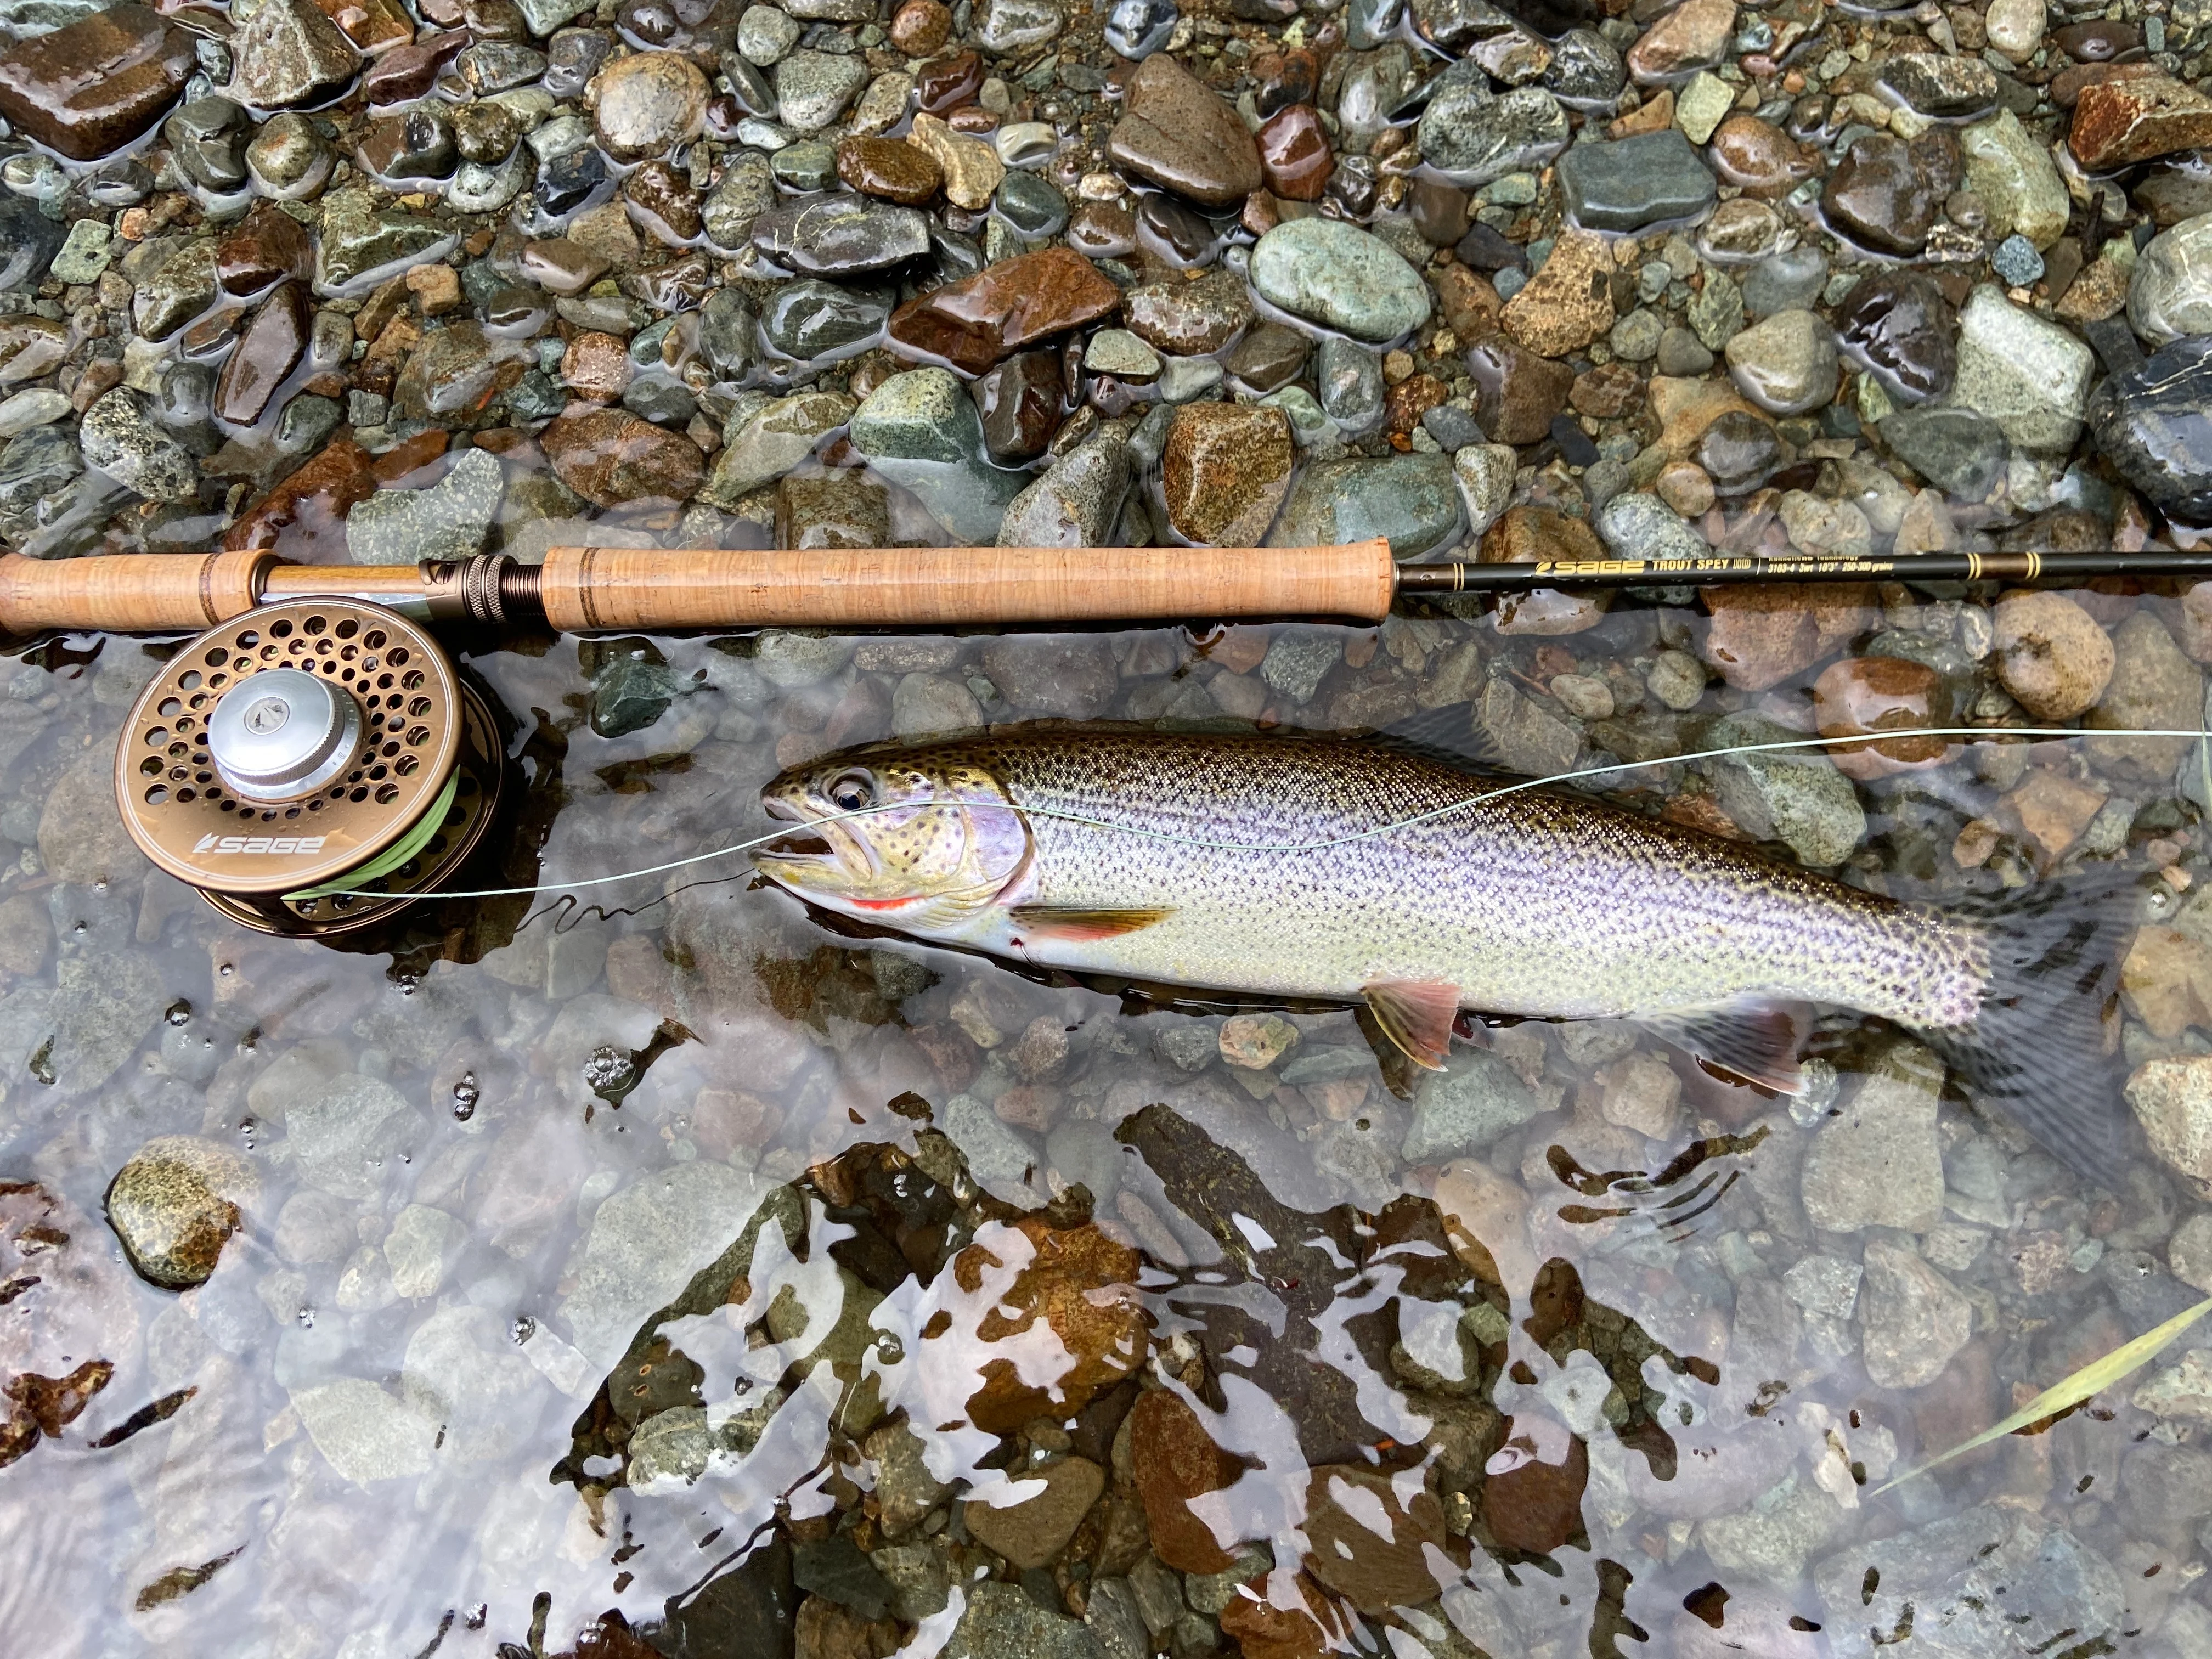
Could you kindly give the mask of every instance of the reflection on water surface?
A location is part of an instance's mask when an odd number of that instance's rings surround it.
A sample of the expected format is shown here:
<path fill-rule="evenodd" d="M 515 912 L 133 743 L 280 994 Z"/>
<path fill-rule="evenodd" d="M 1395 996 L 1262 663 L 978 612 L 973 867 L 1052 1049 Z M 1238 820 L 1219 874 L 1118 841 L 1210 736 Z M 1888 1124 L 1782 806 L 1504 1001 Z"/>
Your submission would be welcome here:
<path fill-rule="evenodd" d="M 1844 592 L 1768 690 L 1706 682 L 1741 620 L 1627 603 L 1565 639 L 1432 615 L 1364 631 L 1313 627 L 1033 637 L 568 641 L 466 655 L 510 717 L 528 788 L 504 867 L 520 879 L 616 873 L 764 832 L 757 791 L 783 765 L 895 732 L 1060 715 L 1369 729 L 1445 706 L 1527 771 L 1618 758 L 1612 799 L 1773 847 L 1869 888 L 1942 901 L 2113 860 L 2148 873 L 2118 1030 L 2139 1121 L 2124 1192 L 2092 1190 L 2012 1124 L 1961 1101 L 1939 1060 L 1890 1027 L 1827 1012 L 1808 1028 L 1808 1093 L 1780 1097 L 1717 1075 L 1624 1024 L 1465 1023 L 1447 1073 L 1386 1073 L 1351 1012 L 1170 1008 L 896 940 L 832 935 L 733 859 L 556 899 L 444 902 L 383 950 L 350 953 L 232 928 L 131 851 L 104 793 L 114 730 L 161 647 L 53 648 L 5 671 L 7 893 L 0 901 L 0 1366 L 5 1382 L 0 1607 L 12 1651 L 100 1654 L 1044 1656 L 1425 1654 L 2200 1653 L 2210 1357 L 2187 1340 L 2062 1422 L 1871 1493 L 2196 1298 L 2212 1277 L 2205 1181 L 2212 935 L 2197 892 L 2199 766 L 2185 742 L 1994 740 L 2026 722 L 2001 615 L 1897 589 Z M 2098 725 L 2194 724 L 2199 641 L 2173 600 L 2081 592 L 2063 603 L 2116 653 Z M 1880 714 L 1902 700 L 1914 719 L 1987 725 L 1994 739 L 1833 763 L 1819 752 L 1684 763 L 1673 755 Z"/>

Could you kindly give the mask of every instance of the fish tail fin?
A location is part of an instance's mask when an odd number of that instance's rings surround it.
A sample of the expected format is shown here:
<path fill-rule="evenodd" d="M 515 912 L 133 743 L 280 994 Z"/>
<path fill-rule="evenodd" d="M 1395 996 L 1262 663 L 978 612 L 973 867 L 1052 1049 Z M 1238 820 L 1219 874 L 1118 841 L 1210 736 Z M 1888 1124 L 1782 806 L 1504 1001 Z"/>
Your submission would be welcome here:
<path fill-rule="evenodd" d="M 2120 961 L 2140 913 L 2140 894 L 2134 873 L 2094 869 L 1947 907 L 1946 915 L 1976 929 L 1987 947 L 1988 980 L 1978 1017 L 1970 1026 L 1924 1030 L 1929 1042 L 1962 1075 L 1971 1098 L 2010 1117 L 2073 1170 L 2115 1193 L 2123 1190 L 2132 1116 L 2121 1098 L 2123 1061 L 2107 1045 L 2107 1018 L 2118 999 Z"/>

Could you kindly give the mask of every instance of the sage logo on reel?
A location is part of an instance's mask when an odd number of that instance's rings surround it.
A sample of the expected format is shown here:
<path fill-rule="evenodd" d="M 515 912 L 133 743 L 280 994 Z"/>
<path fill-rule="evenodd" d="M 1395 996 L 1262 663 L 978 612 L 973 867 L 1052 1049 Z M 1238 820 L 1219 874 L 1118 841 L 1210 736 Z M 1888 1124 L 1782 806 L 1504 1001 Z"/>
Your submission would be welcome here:
<path fill-rule="evenodd" d="M 313 854 L 321 852 L 327 837 L 324 836 L 219 836 L 211 833 L 202 836 L 191 849 L 196 855 L 210 852 L 227 854 L 285 856 Z"/>

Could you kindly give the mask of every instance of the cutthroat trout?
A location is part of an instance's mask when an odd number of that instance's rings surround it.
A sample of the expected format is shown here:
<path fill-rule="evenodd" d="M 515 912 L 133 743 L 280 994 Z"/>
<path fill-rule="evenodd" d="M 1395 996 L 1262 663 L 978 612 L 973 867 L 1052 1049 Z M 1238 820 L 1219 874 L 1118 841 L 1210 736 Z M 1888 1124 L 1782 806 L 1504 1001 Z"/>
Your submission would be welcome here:
<path fill-rule="evenodd" d="M 765 810 L 799 828 L 755 856 L 766 878 L 823 911 L 1024 964 L 1215 991 L 1366 1005 L 1387 1038 L 1422 1066 L 1442 1067 L 1460 1011 L 1550 1019 L 1626 1018 L 1725 1069 L 1785 1091 L 1796 1088 L 1796 1059 L 1778 1004 L 1814 1001 L 1877 1015 L 1923 1035 L 1991 1100 L 2075 1167 L 2110 1184 L 2121 1166 L 2122 1114 L 2100 1037 L 2104 1004 L 2118 981 L 2108 942 L 2125 895 L 2107 878 L 2087 903 L 2047 882 L 1972 909 L 1942 911 L 1895 901 L 1768 860 L 1741 845 L 1562 793 L 1495 793 L 1504 781 L 1382 745 L 1285 735 L 1169 735 L 1140 731 L 1026 728 L 969 740 L 857 750 L 787 771 L 763 791 Z"/>

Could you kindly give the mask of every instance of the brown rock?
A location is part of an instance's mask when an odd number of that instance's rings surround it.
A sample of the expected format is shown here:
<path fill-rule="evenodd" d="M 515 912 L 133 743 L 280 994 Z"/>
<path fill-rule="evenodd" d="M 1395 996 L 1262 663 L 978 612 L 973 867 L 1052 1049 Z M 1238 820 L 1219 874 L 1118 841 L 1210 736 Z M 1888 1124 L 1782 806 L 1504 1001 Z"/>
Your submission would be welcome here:
<path fill-rule="evenodd" d="M 1288 421 L 1279 409 L 1200 402 L 1176 410 L 1162 457 L 1164 495 L 1170 520 L 1178 532 L 1193 542 L 1233 546 L 1256 546 L 1273 520 L 1289 483 L 1295 454 Z"/>
<path fill-rule="evenodd" d="M 1529 1432 L 1516 1437 L 1516 1419 L 1506 1419 L 1505 1449 L 1519 1454 L 1521 1461 L 1500 1472 L 1494 1468 L 1482 1487 L 1482 1516 L 1492 1539 L 1501 1547 L 1547 1555 L 1562 1547 L 1583 1530 L 1579 1504 L 1588 1480 L 1588 1453 L 1582 1441 L 1547 1421 L 1541 1443 Z M 1564 1439 L 1564 1449 L 1543 1443 Z"/>
<path fill-rule="evenodd" d="M 1173 355 L 1209 355 L 1221 349 L 1253 321 L 1255 312 L 1245 282 L 1233 272 L 1218 267 L 1194 276 L 1176 272 L 1128 291 L 1126 300 L 1129 331 L 1160 350 Z"/>
<path fill-rule="evenodd" d="M 1586 521 L 1550 507 L 1526 503 L 1509 508 L 1484 535 L 1480 545 L 1481 562 L 1531 562 L 1604 557 L 1602 545 Z"/>
<path fill-rule="evenodd" d="M 390 106 L 409 102 L 426 94 L 447 64 L 471 43 L 467 33 L 456 29 L 449 33 L 427 35 L 381 54 L 363 70 L 361 90 L 370 106 Z"/>
<path fill-rule="evenodd" d="M 799 1607 L 793 1638 L 793 1659 L 889 1659 L 900 1647 L 899 1627 L 894 1620 L 867 1620 L 857 1613 L 820 1595 L 808 1595 Z M 641 1657 L 658 1651 L 639 1640 L 633 1651 Z M 574 1659 L 585 1659 L 580 1648 Z M 596 1651 L 591 1659 L 601 1659 Z M 605 1659 L 617 1659 L 611 1653 Z"/>
<path fill-rule="evenodd" d="M 1047 1566 L 1057 1558 L 1105 1488 L 1105 1476 L 1097 1464 L 1079 1457 L 1068 1457 L 1041 1469 L 1025 1466 L 1018 1472 L 1022 1480 L 1043 1480 L 1045 1490 L 1010 1506 L 997 1509 L 982 1501 L 971 1501 L 963 1505 L 963 1518 L 969 1535 L 1021 1571 Z"/>
<path fill-rule="evenodd" d="M 942 183 L 942 173 L 933 157 L 923 148 L 894 139 L 869 137 L 848 137 L 840 142 L 836 151 L 838 176 L 855 191 L 910 206 L 920 206 L 933 198 Z"/>
<path fill-rule="evenodd" d="M 2130 1011 L 2157 1038 L 2175 1039 L 2191 1025 L 2212 1027 L 2212 950 L 2196 939 L 2170 927 L 2147 926 L 2138 930 L 2121 970 L 2121 991 Z"/>
<path fill-rule="evenodd" d="M 1949 192 L 1958 186 L 1964 168 L 1955 139 L 1944 129 L 1933 127 L 1909 143 L 1890 133 L 1872 133 L 1859 137 L 1830 175 L 1821 195 L 1822 210 L 1836 230 L 1880 252 L 1912 256 L 1922 250 Z"/>
<path fill-rule="evenodd" d="M 888 492 L 880 485 L 866 482 L 855 471 L 842 471 L 814 477 L 786 476 L 778 481 L 776 505 L 776 546 L 795 550 L 878 548 L 891 544 Z"/>
<path fill-rule="evenodd" d="M 365 52 L 379 52 L 410 43 L 414 36 L 414 24 L 396 0 L 315 0 L 318 6 L 356 48 Z"/>
<path fill-rule="evenodd" d="M 939 0 L 905 0 L 894 15 L 890 31 L 893 48 L 911 58 L 927 58 L 942 48 L 950 35 L 952 21 L 951 11 Z"/>
<path fill-rule="evenodd" d="M 1424 414 L 1446 402 L 1449 389 L 1434 375 L 1415 374 L 1391 388 L 1386 398 L 1384 428 L 1389 433 L 1409 434 L 1419 425 Z"/>
<path fill-rule="evenodd" d="M 1243 1659 L 1326 1659 L 1326 1656 L 1355 1650 L 1346 1617 L 1305 1572 L 1299 1572 L 1291 1581 L 1298 1600 L 1287 1606 L 1276 1606 L 1274 1598 L 1283 1594 L 1274 1576 L 1247 1586 L 1224 1607 L 1218 1618 L 1224 1632 L 1236 1638 Z"/>
<path fill-rule="evenodd" d="M 703 477 L 706 460 L 696 445 L 686 437 L 665 430 L 620 409 L 607 409 L 556 418 L 538 440 L 555 473 L 564 484 L 597 506 L 611 507 L 643 499 L 681 503 L 696 492 Z"/>
<path fill-rule="evenodd" d="M 994 459 L 1005 465 L 1025 461 L 1042 454 L 1060 422 L 1065 404 L 1063 374 L 1058 354 L 1049 351 L 1022 352 L 1005 360 L 969 385 L 981 419 L 986 445 Z"/>
<path fill-rule="evenodd" d="M 1300 201 L 1318 201 L 1335 166 L 1329 137 L 1316 110 L 1310 105 L 1298 103 L 1279 112 L 1261 127 L 1255 137 L 1266 186 L 1280 198 Z"/>
<path fill-rule="evenodd" d="M 463 299 L 459 273 L 454 268 L 441 262 L 412 266 L 404 276 L 405 285 L 422 315 L 427 318 L 442 317 L 459 308 Z"/>
<path fill-rule="evenodd" d="M 1872 603 L 1872 590 L 1864 584 L 1830 583 L 1795 585 L 1757 584 L 1705 589 L 1703 593 L 1710 619 L 1700 654 L 1730 685 L 1743 690 L 1762 690 L 1804 671 L 1858 629 Z"/>
<path fill-rule="evenodd" d="M 1408 1499 L 1389 1474 L 1356 1464 L 1316 1467 L 1310 1474 L 1304 1528 L 1311 1547 L 1304 1565 L 1316 1579 L 1364 1613 L 1380 1613 L 1397 1605 L 1418 1606 L 1434 1599 L 1440 1588 L 1428 1562 L 1428 1550 L 1442 1551 L 1448 1540 L 1441 1504 L 1427 1486 L 1414 1486 Z"/>
<path fill-rule="evenodd" d="M 2164 71 L 2154 62 L 2140 61 L 2120 64 L 2094 64 L 2075 65 L 2063 71 L 2050 82 L 2047 90 L 2051 102 L 2059 108 L 2072 109 L 2076 106 L 2082 92 L 2088 87 L 2112 82 L 2163 78 Z"/>
<path fill-rule="evenodd" d="M 1066 234 L 1069 246 L 1088 258 L 1125 258 L 1137 249 L 1135 216 L 1124 200 L 1108 202 L 1083 202 L 1073 214 Z"/>
<path fill-rule="evenodd" d="M 580 293 L 608 271 L 611 263 L 601 255 L 565 237 L 525 243 L 517 263 L 522 276 L 556 295 Z"/>
<path fill-rule="evenodd" d="M 618 399 L 629 385 L 635 373 L 625 343 L 616 336 L 598 331 L 583 331 L 572 337 L 562 357 L 562 376 L 578 395 L 600 403 Z"/>
<path fill-rule="evenodd" d="M 1255 393 L 1265 395 L 1295 380 L 1303 368 L 1309 355 L 1308 340 L 1296 331 L 1275 323 L 1266 323 L 1245 334 L 1223 360 L 1228 375 Z M 2212 585 L 2206 585 L 2207 597 L 2212 597 Z"/>
<path fill-rule="evenodd" d="M 1658 447 L 1672 459 L 1686 459 L 1697 450 L 1707 430 L 1725 414 L 1740 413 L 1763 422 L 1768 419 L 1741 397 L 1730 380 L 1656 376 L 1647 385 L 1647 395 L 1661 426 Z"/>
<path fill-rule="evenodd" d="M 1263 183 L 1256 143 L 1233 107 L 1163 52 L 1146 58 L 1128 82 L 1123 114 L 1109 137 L 1109 155 L 1118 165 L 1141 178 L 1204 204 L 1224 207 L 1240 201 Z"/>
<path fill-rule="evenodd" d="M 1814 711 L 1816 728 L 1823 738 L 1850 738 L 1877 731 L 1946 726 L 1951 722 L 1952 698 L 1937 672 L 1925 665 L 1894 657 L 1845 658 L 1829 665 L 1815 683 Z M 1838 746 L 1829 750 L 1838 769 L 1847 775 L 1863 781 L 1939 764 L 1951 751 L 1945 739 L 1923 737 Z"/>
<path fill-rule="evenodd" d="M 667 246 L 684 249 L 696 242 L 704 227 L 702 198 L 689 182 L 688 173 L 658 157 L 638 166 L 623 185 L 623 197 L 630 221 Z"/>
<path fill-rule="evenodd" d="M 1535 562 L 1543 561 L 1595 559 L 1605 556 L 1603 547 L 1587 522 L 1549 507 L 1524 504 L 1510 508 L 1484 535 L 1478 555 L 1481 562 Z M 1545 637 L 1576 634 L 1597 625 L 1608 608 L 1613 596 L 1602 591 L 1574 592 L 1553 588 L 1502 595 L 1493 624 L 1499 635 Z"/>
<path fill-rule="evenodd" d="M 1547 357 L 1561 357 L 1589 343 L 1610 329 L 1615 316 L 1609 283 L 1613 265 L 1609 243 L 1595 233 L 1563 230 L 1542 267 L 1504 307 L 1500 318 L 1507 331 L 1523 346 Z"/>
<path fill-rule="evenodd" d="M 2083 88 L 2076 103 L 2067 137 L 2068 146 L 2087 170 L 2100 173 L 2178 151 L 2212 145 L 2212 97 L 2164 76 L 2130 80 L 2108 80 Z"/>
<path fill-rule="evenodd" d="M 2002 799 L 1999 804 L 1999 820 L 2035 845 L 2045 866 L 2060 858 L 2077 842 L 2107 798 L 2106 792 L 2045 768 L 2033 768 L 2020 786 Z"/>
<path fill-rule="evenodd" d="M 127 3 L 109 8 L 43 35 L 14 43 L 0 52 L 0 112 L 21 131 L 75 161 L 95 161 L 127 144 L 151 128 L 178 95 L 197 64 L 192 36 L 145 5 Z"/>
<path fill-rule="evenodd" d="M 369 453 L 349 438 L 339 438 L 280 482 L 258 504 L 241 515 L 225 535 L 223 545 L 227 550 L 273 547 L 296 559 L 319 543 L 334 540 L 342 560 L 346 516 L 351 507 L 374 492 L 377 483 Z"/>
<path fill-rule="evenodd" d="M 1713 134 L 1709 151 L 1717 173 L 1723 182 L 1739 185 L 1748 194 L 1770 200 L 1785 195 L 1820 170 L 1819 155 L 1773 125 L 1749 113 L 1735 113 L 1725 118 Z"/>
<path fill-rule="evenodd" d="M 1142 1394 L 1128 1416 L 1132 1465 L 1154 1549 L 1160 1560 L 1181 1571 L 1207 1574 L 1226 1571 L 1232 1559 L 1207 1523 L 1191 1510 L 1190 1500 L 1232 1485 L 1239 1472 L 1237 1464 L 1219 1449 L 1193 1408 L 1179 1395 L 1159 1389 Z"/>
<path fill-rule="evenodd" d="M 987 1432 L 1006 1433 L 1048 1412 L 1056 1419 L 1079 1413 L 1095 1397 L 1140 1370 L 1149 1354 L 1152 1317 L 1133 1287 L 1142 1265 L 1136 1251 L 1115 1242 L 1092 1224 L 1055 1231 L 1043 1217 L 1032 1214 L 1006 1230 L 1025 1238 L 1031 1252 L 1010 1285 L 963 1340 L 985 1345 L 1001 1344 L 1024 1355 L 1021 1370 L 1006 1355 L 993 1356 L 979 1368 L 982 1384 L 966 1402 L 969 1421 Z M 1036 1377 L 1035 1348 L 1018 1341 L 1042 1319 L 1068 1356 L 1068 1368 L 1043 1386 Z M 983 1273 L 1002 1260 L 986 1235 L 961 1252 L 950 1265 L 957 1285 L 972 1295 L 981 1287 Z M 1018 1241 L 997 1245 L 1018 1258 Z"/>
<path fill-rule="evenodd" d="M 287 276 L 306 282 L 313 274 L 313 252 L 311 240 L 301 223 L 270 202 L 258 202 L 251 211 L 218 240 L 216 255 L 217 279 L 224 293 L 240 297 L 252 296 Z"/>
<path fill-rule="evenodd" d="M 1644 381 L 1628 364 L 1617 361 L 1577 376 L 1569 392 L 1569 403 L 1577 412 L 1601 419 L 1618 418 L 1641 406 L 1644 401 Z"/>
<path fill-rule="evenodd" d="M 1472 205 L 1468 192 L 1440 179 L 1416 178 L 1409 184 L 1405 205 L 1415 229 L 1434 246 L 1451 246 L 1465 235 L 1472 221 Z"/>
<path fill-rule="evenodd" d="M 2116 659 L 2112 641 L 2081 605 L 2056 591 L 2010 593 L 2001 599 L 1994 612 L 1994 655 L 2001 684 L 2033 715 L 2048 720 L 2070 720 L 2097 703 L 2112 676 Z"/>
<path fill-rule="evenodd" d="M 1082 256 L 1066 247 L 1054 247 L 1000 262 L 976 275 L 910 301 L 895 312 L 887 328 L 890 343 L 910 356 L 943 360 L 969 374 L 979 374 L 1002 357 L 1029 344 L 1113 314 L 1120 305 L 1120 291 Z"/>
<path fill-rule="evenodd" d="M 1496 331 L 1503 303 L 1489 279 L 1464 264 L 1455 263 L 1431 271 L 1430 277 L 1445 325 L 1463 343 Z"/>
<path fill-rule="evenodd" d="M 1735 0 L 1688 0 L 1660 16 L 1629 51 L 1626 62 L 1632 76 L 1638 84 L 1656 85 L 1673 81 L 1692 70 L 1717 64 L 1726 50 L 1735 23 Z"/>
<path fill-rule="evenodd" d="M 1478 340 L 1467 352 L 1467 363 L 1479 395 L 1478 417 L 1491 441 L 1520 446 L 1539 442 L 1547 434 L 1552 419 L 1563 411 L 1576 375 L 1571 367 L 1528 351 L 1502 333 Z"/>
<path fill-rule="evenodd" d="M 941 116 L 958 107 L 973 103 L 981 88 L 985 76 L 981 58 L 971 50 L 926 64 L 916 77 L 917 106 L 924 112 Z"/>
<path fill-rule="evenodd" d="M 276 392 L 304 356 L 311 319 L 305 284 L 288 280 L 264 301 L 244 328 L 217 380 L 215 410 L 222 420 L 246 426 L 258 422 Z"/>

